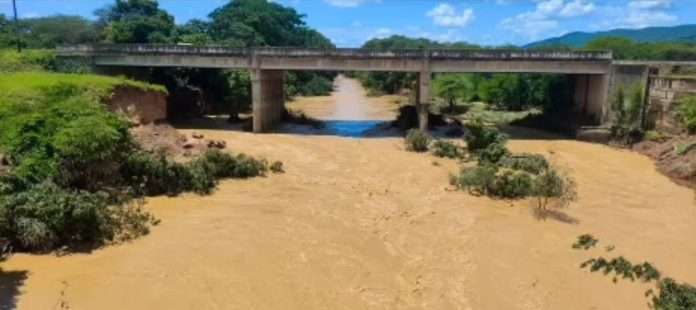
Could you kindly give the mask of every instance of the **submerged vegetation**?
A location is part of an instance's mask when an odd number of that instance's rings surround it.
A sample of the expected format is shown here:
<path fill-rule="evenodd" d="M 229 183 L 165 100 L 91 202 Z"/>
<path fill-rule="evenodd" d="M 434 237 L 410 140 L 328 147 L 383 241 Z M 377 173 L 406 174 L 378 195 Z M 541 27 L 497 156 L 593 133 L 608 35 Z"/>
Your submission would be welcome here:
<path fill-rule="evenodd" d="M 467 125 L 467 133 L 465 134 L 468 150 L 478 161 L 476 166 L 467 166 L 462 168 L 458 175 L 451 176 L 450 183 L 458 188 L 479 194 L 497 198 L 514 199 L 533 197 L 537 199 L 539 209 L 544 211 L 551 202 L 555 202 L 554 206 L 560 207 L 565 205 L 576 198 L 575 187 L 573 180 L 559 172 L 541 155 L 529 154 L 512 154 L 505 146 L 506 136 L 493 127 L 486 126 L 480 122 L 474 122 Z"/>
<path fill-rule="evenodd" d="M 609 259 L 601 257 L 591 258 L 581 264 L 580 268 L 587 268 L 592 272 L 601 272 L 605 275 L 611 275 L 614 283 L 618 282 L 618 279 L 634 281 L 639 280 L 645 283 L 654 282 L 656 287 L 657 293 L 652 289 L 646 290 L 645 297 L 651 297 L 650 307 L 657 310 L 685 310 L 696 309 L 696 287 L 685 283 L 679 283 L 668 277 L 663 277 L 662 273 L 653 265 L 648 262 L 634 264 L 623 256 L 619 256 Z M 599 241 L 589 234 L 585 234 L 578 237 L 578 239 L 573 245 L 573 249 L 580 250 L 587 250 L 595 246 Z"/>

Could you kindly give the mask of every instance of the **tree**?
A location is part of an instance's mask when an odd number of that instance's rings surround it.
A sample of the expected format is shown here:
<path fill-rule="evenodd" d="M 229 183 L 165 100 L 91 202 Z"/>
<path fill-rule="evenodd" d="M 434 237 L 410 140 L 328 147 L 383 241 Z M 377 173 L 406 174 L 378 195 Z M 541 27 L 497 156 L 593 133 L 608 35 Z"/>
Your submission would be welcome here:
<path fill-rule="evenodd" d="M 115 4 L 96 11 L 95 14 L 99 17 L 97 24 L 102 30 L 102 35 L 107 42 L 120 43 L 164 43 L 172 41 L 175 28 L 174 18 L 165 11 L 160 9 L 157 1 L 153 0 L 116 0 Z"/>
<path fill-rule="evenodd" d="M 8 47 L 13 44 L 14 40 L 13 27 L 10 20 L 4 15 L 0 13 L 0 48 Z"/>
<path fill-rule="evenodd" d="M 469 74 L 444 74 L 435 78 L 433 82 L 434 86 L 435 95 L 444 99 L 448 104 L 450 111 L 454 111 L 457 100 L 461 100 L 467 102 L 473 99 L 476 95 L 476 87 L 473 75 Z"/>
<path fill-rule="evenodd" d="M 26 47 L 31 48 L 54 48 L 58 45 L 65 44 L 72 44 L 91 43 L 96 42 L 98 37 L 96 28 L 92 22 L 80 16 L 76 16 L 56 15 L 54 16 L 25 19 L 20 22 L 20 30 L 22 34 L 22 40 Z"/>
<path fill-rule="evenodd" d="M 293 8 L 285 7 L 279 4 L 265 0 L 232 0 L 227 4 L 214 10 L 209 16 L 211 20 L 210 27 L 210 34 L 215 41 L 234 46 L 246 47 L 253 46 L 300 46 L 304 43 L 300 31 L 305 28 L 304 16 L 296 12 Z"/>
<path fill-rule="evenodd" d="M 177 42 L 194 44 L 195 45 L 203 45 L 208 44 L 214 42 L 209 33 L 210 24 L 206 22 L 198 19 L 193 19 L 183 25 L 177 27 L 176 31 L 177 33 Z"/>

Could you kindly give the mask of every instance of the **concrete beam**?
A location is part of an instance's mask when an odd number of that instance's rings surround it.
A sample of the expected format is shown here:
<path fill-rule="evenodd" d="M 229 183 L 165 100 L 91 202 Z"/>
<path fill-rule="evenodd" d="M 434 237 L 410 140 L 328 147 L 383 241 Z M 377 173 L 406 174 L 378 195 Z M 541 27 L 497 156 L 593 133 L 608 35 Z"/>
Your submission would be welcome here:
<path fill-rule="evenodd" d="M 281 121 L 285 110 L 284 105 L 284 71 L 252 69 L 250 69 L 252 86 L 253 132 L 257 133 L 270 131 L 276 127 Z"/>

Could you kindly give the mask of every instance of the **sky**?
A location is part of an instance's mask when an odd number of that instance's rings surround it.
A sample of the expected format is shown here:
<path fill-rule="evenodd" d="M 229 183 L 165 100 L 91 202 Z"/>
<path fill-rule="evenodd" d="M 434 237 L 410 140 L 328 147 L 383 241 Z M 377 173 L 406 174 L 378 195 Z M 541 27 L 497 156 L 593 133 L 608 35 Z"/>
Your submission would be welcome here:
<path fill-rule="evenodd" d="M 619 28 L 637 28 L 683 24 L 696 24 L 696 0 L 451 0 L 447 1 L 415 0 L 272 0 L 284 5 L 292 7 L 305 16 L 306 23 L 324 34 L 340 47 L 358 47 L 368 40 L 398 34 L 414 37 L 424 37 L 439 41 L 464 41 L 481 45 L 524 44 L 574 31 L 598 31 Z M 17 0 L 19 14 L 21 18 L 45 16 L 59 14 L 80 15 L 93 19 L 93 11 L 109 4 L 114 0 Z M 160 6 L 176 17 L 176 23 L 184 23 L 193 18 L 205 19 L 212 10 L 224 4 L 228 0 L 159 0 Z M 0 0 L 0 14 L 12 15 L 12 0 Z"/>

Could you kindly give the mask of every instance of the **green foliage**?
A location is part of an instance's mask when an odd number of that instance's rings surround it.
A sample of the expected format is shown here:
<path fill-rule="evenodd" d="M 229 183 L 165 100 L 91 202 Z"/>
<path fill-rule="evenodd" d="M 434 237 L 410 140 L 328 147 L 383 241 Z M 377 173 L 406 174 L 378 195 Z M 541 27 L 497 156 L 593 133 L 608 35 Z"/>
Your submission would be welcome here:
<path fill-rule="evenodd" d="M 548 169 L 549 169 L 550 165 L 546 159 L 542 155 L 536 154 L 513 154 L 505 157 L 500 160 L 500 166 L 515 170 L 519 170 L 527 172 L 533 174 L 539 174 Z"/>
<path fill-rule="evenodd" d="M 265 174 L 268 163 L 241 154 L 234 156 L 216 151 L 210 151 L 186 164 L 172 162 L 163 157 L 156 157 L 141 150 L 133 141 L 128 130 L 129 124 L 117 115 L 107 111 L 100 101 L 110 94 L 112 88 L 125 83 L 148 87 L 152 86 L 117 79 L 101 78 L 90 79 L 86 76 L 33 73 L 22 74 L 11 74 L 0 77 L 0 88 L 7 96 L 0 99 L 0 150 L 9 160 L 11 167 L 9 173 L 0 177 L 0 239 L 9 240 L 16 248 L 37 251 L 48 250 L 65 245 L 97 245 L 117 239 L 136 237 L 147 232 L 147 228 L 152 219 L 149 214 L 129 205 L 132 200 L 144 195 L 175 194 L 185 191 L 210 193 L 220 178 L 246 178 Z"/>
<path fill-rule="evenodd" d="M 426 132 L 416 129 L 412 129 L 407 132 L 405 139 L 406 150 L 414 152 L 426 152 L 429 146 L 432 139 L 430 135 Z"/>
<path fill-rule="evenodd" d="M 147 0 L 116 0 L 114 4 L 101 9 L 94 13 L 99 17 L 97 24 L 102 30 L 103 35 L 108 42 L 119 43 L 171 43 L 175 28 L 174 18 L 165 11 L 160 9 L 157 1 Z"/>
<path fill-rule="evenodd" d="M 435 95 L 443 99 L 447 104 L 447 109 L 450 113 L 455 112 L 457 101 L 468 102 L 477 97 L 477 82 L 476 75 L 468 74 L 443 74 L 437 76 L 433 81 L 433 86 Z"/>
<path fill-rule="evenodd" d="M 170 161 L 163 155 L 156 156 L 143 152 L 134 153 L 128 157 L 120 172 L 125 180 L 132 184 L 137 184 L 136 192 L 140 194 L 150 196 L 166 194 L 167 195 L 177 195 L 183 192 L 192 191 L 202 194 L 210 193 L 215 187 L 219 178 L 246 178 L 263 175 L 267 170 L 267 163 L 242 154 L 234 156 L 215 150 L 209 150 L 200 157 L 189 163 L 183 164 Z"/>
<path fill-rule="evenodd" d="M 445 140 L 437 139 L 432 144 L 430 148 L 434 156 L 454 159 L 460 159 L 464 157 L 465 153 L 461 147 L 451 142 Z"/>
<path fill-rule="evenodd" d="M 638 83 L 628 87 L 627 91 L 622 87 L 619 86 L 611 102 L 611 108 L 614 115 L 614 120 L 612 126 L 612 134 L 615 139 L 621 140 L 627 144 L 632 144 L 643 138 L 643 130 L 641 122 L 641 116 L 644 103 L 643 100 L 643 87 Z"/>
<path fill-rule="evenodd" d="M 657 310 L 679 310 L 696 309 L 696 287 L 685 283 L 683 284 L 677 282 L 670 278 L 666 278 L 658 283 L 658 287 L 659 293 L 652 298 L 652 307 Z"/>
<path fill-rule="evenodd" d="M 681 121 L 684 127 L 691 133 L 696 133 L 696 96 L 688 96 L 690 97 L 685 97 L 679 100 L 678 113 Z"/>
<path fill-rule="evenodd" d="M 687 154 L 696 147 L 696 143 L 692 143 L 694 142 L 690 143 L 679 144 L 675 146 L 675 153 L 680 156 L 683 156 Z"/>
<path fill-rule="evenodd" d="M 580 249 L 587 250 L 593 247 L 595 247 L 598 242 L 598 239 L 597 239 L 593 236 L 589 234 L 585 234 L 578 236 L 578 239 L 572 246 L 573 249 Z"/>
<path fill-rule="evenodd" d="M 371 94 L 393 94 L 403 89 L 412 88 L 416 80 L 416 74 L 411 73 L 393 72 L 371 72 L 358 74 L 356 76 Z M 403 36 L 395 35 L 387 38 L 372 39 L 364 43 L 362 48 L 373 49 L 423 49 L 430 48 L 434 49 L 441 48 L 479 48 L 476 46 L 461 42 L 451 43 L 442 43 L 423 38 L 410 38 Z"/>
<path fill-rule="evenodd" d="M 16 50 L 6 49 L 0 49 L 0 73 L 7 73 L 23 71 L 41 71 L 54 69 L 56 65 L 55 55 L 53 51 L 45 50 L 25 50 L 19 54 Z"/>
<path fill-rule="evenodd" d="M 464 136 L 464 140 L 466 141 L 468 150 L 471 152 L 476 152 L 486 148 L 492 144 L 504 144 L 507 140 L 507 136 L 499 131 L 496 127 L 487 126 L 480 121 L 475 119 L 464 126 L 467 130 Z"/>
<path fill-rule="evenodd" d="M 671 278 L 662 276 L 661 272 L 649 262 L 645 262 L 638 264 L 634 264 L 622 256 L 619 256 L 611 259 L 607 259 L 603 257 L 592 258 L 587 260 L 580 265 L 580 268 L 588 268 L 592 272 L 601 272 L 605 275 L 612 275 L 612 280 L 615 284 L 619 279 L 627 279 L 631 281 L 639 280 L 645 283 L 655 281 L 658 291 L 657 295 L 652 289 L 646 290 L 645 297 L 652 296 L 650 307 L 657 310 L 687 310 L 696 309 L 696 287 L 685 283 L 678 283 Z M 578 240 L 573 246 L 574 249 L 582 249 L 586 250 L 596 245 L 598 241 L 592 236 L 587 234 L 579 236 Z M 607 251 L 614 250 L 613 246 L 608 246 Z"/>
<path fill-rule="evenodd" d="M 487 195 L 490 193 L 494 192 L 493 185 L 495 181 L 498 168 L 492 165 L 480 165 L 473 167 L 463 167 L 458 175 L 450 176 L 450 184 L 455 186 L 460 189 L 468 190 L 470 192 L 481 195 Z"/>
<path fill-rule="evenodd" d="M 608 275 L 614 272 L 613 282 L 617 282 L 618 278 L 619 277 L 633 281 L 640 280 L 647 282 L 660 279 L 660 272 L 647 262 L 635 265 L 623 257 L 621 256 L 608 260 L 602 257 L 596 258 L 592 258 L 582 263 L 580 267 L 585 268 L 589 267 L 591 272 L 596 272 L 601 271 L 603 274 Z"/>
<path fill-rule="evenodd" d="M 146 222 L 152 219 L 145 215 L 139 209 L 119 210 L 109 206 L 114 204 L 109 195 L 103 192 L 97 192 L 93 193 L 85 191 L 65 189 L 50 181 L 46 181 L 31 187 L 25 191 L 5 195 L 0 198 L 0 234 L 7 238 L 21 249 L 43 251 L 61 245 L 100 244 L 107 241 L 112 241 L 121 235 L 124 221 L 132 222 L 133 217 L 139 217 Z M 140 227 L 134 232 L 130 230 L 131 237 L 146 232 Z M 123 208 L 132 208 L 125 205 Z"/>
<path fill-rule="evenodd" d="M 647 130 L 644 135 L 644 139 L 648 141 L 658 142 L 662 142 L 666 141 L 669 137 L 663 133 L 655 130 Z"/>
<path fill-rule="evenodd" d="M 603 37 L 591 41 L 586 44 L 586 48 L 598 50 L 611 50 L 615 59 L 644 60 L 690 60 L 696 58 L 696 47 L 689 44 L 673 42 L 636 42 L 629 39 L 617 37 Z"/>

